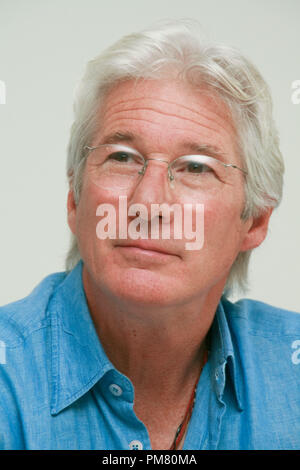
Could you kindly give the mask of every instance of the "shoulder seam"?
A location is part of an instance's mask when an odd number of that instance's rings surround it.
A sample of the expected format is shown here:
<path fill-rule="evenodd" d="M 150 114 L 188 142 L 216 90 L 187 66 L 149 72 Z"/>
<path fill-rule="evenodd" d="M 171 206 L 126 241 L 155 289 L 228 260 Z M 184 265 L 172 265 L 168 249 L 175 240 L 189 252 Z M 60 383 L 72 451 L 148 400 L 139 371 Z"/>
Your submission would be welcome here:
<path fill-rule="evenodd" d="M 55 278 L 51 279 L 50 278 L 49 289 L 51 292 L 45 304 L 44 309 L 44 318 L 37 320 L 31 318 L 27 323 L 28 324 L 23 325 L 15 321 L 14 315 L 8 316 L 5 320 L 8 324 L 14 327 L 15 333 L 16 338 L 14 342 L 10 343 L 10 345 L 6 344 L 6 348 L 14 348 L 20 346 L 29 335 L 42 328 L 49 326 L 51 322 L 48 313 L 48 307 L 51 300 L 57 289 L 60 285 L 64 278 L 59 280 L 58 284 L 55 287 Z M 28 296 L 20 300 L 20 301 L 24 300 L 30 296 Z M 5 338 L 0 338 L 1 339 Z"/>

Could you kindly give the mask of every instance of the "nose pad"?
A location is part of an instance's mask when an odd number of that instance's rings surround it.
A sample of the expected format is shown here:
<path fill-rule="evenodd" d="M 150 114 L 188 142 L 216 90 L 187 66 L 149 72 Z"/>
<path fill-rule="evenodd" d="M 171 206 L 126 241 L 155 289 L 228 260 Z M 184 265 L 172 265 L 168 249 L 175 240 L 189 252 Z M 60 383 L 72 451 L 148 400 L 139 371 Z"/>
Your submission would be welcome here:
<path fill-rule="evenodd" d="M 167 178 L 169 183 L 169 187 L 173 190 L 175 185 L 174 181 L 174 177 L 171 170 L 169 166 L 169 162 L 168 161 L 163 159 L 158 159 L 150 158 L 146 160 L 143 167 L 138 173 L 143 179 L 143 177 L 145 174 L 148 166 L 148 162 L 152 160 L 153 161 L 166 163 L 168 165 L 167 172 Z"/>
<path fill-rule="evenodd" d="M 138 172 L 141 176 L 137 185 L 128 196 L 128 202 L 133 210 L 130 217 L 139 217 L 146 223 L 150 223 L 155 219 L 161 224 L 165 223 L 167 218 L 164 212 L 160 207 L 164 204 L 171 205 L 174 200 L 174 195 L 170 193 L 169 186 L 170 181 L 169 174 L 169 169 L 165 166 L 170 164 L 167 160 L 152 158 L 145 160 L 145 166 Z M 142 206 L 142 210 L 140 211 L 138 206 Z M 173 217 L 171 212 L 170 217 L 171 221 Z M 157 163 L 152 162 L 154 159 Z"/>
<path fill-rule="evenodd" d="M 150 160 L 145 160 L 143 167 L 138 173 L 139 175 L 143 176 L 145 173 L 148 165 L 148 161 Z"/>
<path fill-rule="evenodd" d="M 145 161 L 143 168 L 137 173 L 140 175 L 144 175 L 148 166 L 148 162 L 151 161 L 157 161 L 166 163 L 168 166 L 168 171 L 167 169 L 168 177 L 171 180 L 175 179 L 174 178 L 171 172 L 169 167 L 169 163 L 168 161 L 163 159 L 158 159 L 150 158 L 146 160 Z"/>
<path fill-rule="evenodd" d="M 136 202 L 145 202 L 162 203 L 169 199 L 167 194 L 166 179 L 166 171 L 165 164 L 168 165 L 169 163 L 167 160 L 150 158 L 145 161 L 144 167 L 137 173 L 141 176 L 138 183 L 132 192 L 131 198 L 135 200 L 138 193 L 140 200 Z M 172 176 L 168 167 L 167 172 L 167 178 L 170 182 L 170 176 Z M 159 165 L 149 164 L 149 161 L 153 161 L 158 162 Z M 160 170 L 157 166 L 162 166 L 164 164 Z"/>

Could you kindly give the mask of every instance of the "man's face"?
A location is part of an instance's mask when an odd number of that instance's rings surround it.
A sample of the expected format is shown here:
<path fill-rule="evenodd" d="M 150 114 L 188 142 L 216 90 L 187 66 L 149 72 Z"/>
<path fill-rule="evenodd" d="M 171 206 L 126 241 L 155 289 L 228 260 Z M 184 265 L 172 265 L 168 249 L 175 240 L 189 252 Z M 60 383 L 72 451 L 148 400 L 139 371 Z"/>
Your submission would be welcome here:
<path fill-rule="evenodd" d="M 95 211 L 100 204 L 109 203 L 115 205 L 118 219 L 118 191 L 103 189 L 90 180 L 87 161 L 83 177 L 82 190 L 78 207 L 74 206 L 71 192 L 69 196 L 69 225 L 77 237 L 85 271 L 85 280 L 109 295 L 124 301 L 142 305 L 180 305 L 214 292 L 221 293 L 233 262 L 240 251 L 252 248 L 250 231 L 252 220 L 244 222 L 240 218 L 244 204 L 244 175 L 237 169 L 228 169 L 232 174 L 231 182 L 220 184 L 218 191 L 200 192 L 197 202 L 204 205 L 204 246 L 199 250 L 185 250 L 186 239 L 147 240 L 148 244 L 139 245 L 140 240 L 128 247 L 129 240 L 110 239 L 100 240 L 96 235 L 96 228 L 99 218 Z M 99 117 L 99 131 L 90 145 L 95 146 L 105 143 L 106 138 L 110 135 L 110 143 L 120 143 L 136 149 L 146 158 L 171 161 L 180 156 L 190 154 L 192 146 L 208 145 L 215 148 L 225 156 L 225 162 L 242 167 L 242 162 L 237 152 L 235 129 L 226 107 L 221 101 L 194 90 L 185 84 L 175 81 L 156 81 L 144 80 L 136 83 L 129 81 L 116 85 L 108 94 Z M 134 188 L 126 194 L 128 207 L 134 203 L 144 204 L 149 210 L 152 203 L 163 204 L 183 203 L 177 190 L 170 187 L 167 177 L 167 163 L 151 160 L 144 176 Z"/>

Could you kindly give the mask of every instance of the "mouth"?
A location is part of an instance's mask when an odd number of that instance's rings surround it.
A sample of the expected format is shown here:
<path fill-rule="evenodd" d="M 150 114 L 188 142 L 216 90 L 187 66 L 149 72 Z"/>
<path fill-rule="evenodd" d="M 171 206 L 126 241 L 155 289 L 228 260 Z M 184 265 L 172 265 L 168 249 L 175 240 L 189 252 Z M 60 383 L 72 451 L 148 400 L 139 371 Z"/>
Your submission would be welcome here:
<path fill-rule="evenodd" d="M 150 240 L 137 240 L 129 242 L 127 241 L 123 243 L 119 242 L 115 246 L 120 249 L 125 253 L 130 254 L 137 256 L 142 256 L 152 258 L 162 259 L 176 256 L 179 257 L 178 253 L 175 253 L 175 251 L 170 249 L 154 243 Z"/>

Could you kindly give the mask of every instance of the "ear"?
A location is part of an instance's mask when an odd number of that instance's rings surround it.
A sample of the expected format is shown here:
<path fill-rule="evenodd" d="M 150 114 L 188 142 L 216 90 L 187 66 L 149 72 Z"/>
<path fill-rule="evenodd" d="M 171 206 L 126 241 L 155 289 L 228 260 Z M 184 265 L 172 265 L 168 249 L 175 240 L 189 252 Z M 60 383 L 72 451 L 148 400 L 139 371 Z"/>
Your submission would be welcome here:
<path fill-rule="evenodd" d="M 75 202 L 74 193 L 72 187 L 69 189 L 67 201 L 68 223 L 70 229 L 75 236 L 76 233 L 76 213 L 77 207 Z"/>
<path fill-rule="evenodd" d="M 249 223 L 249 228 L 246 234 L 242 243 L 241 250 L 239 251 L 246 251 L 257 247 L 263 242 L 266 237 L 268 229 L 269 221 L 271 215 L 273 211 L 273 208 L 268 208 L 257 217 L 248 219 L 245 224 Z"/>

